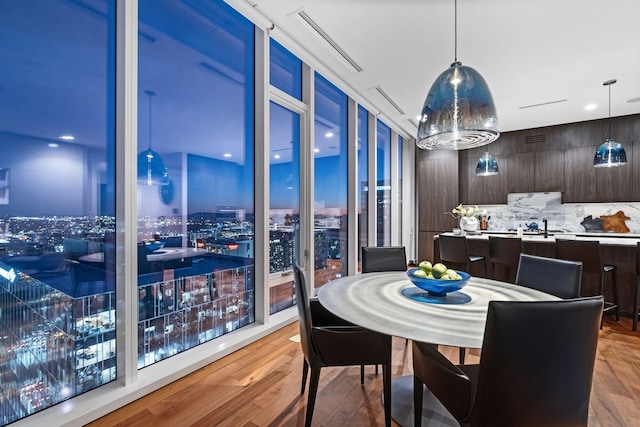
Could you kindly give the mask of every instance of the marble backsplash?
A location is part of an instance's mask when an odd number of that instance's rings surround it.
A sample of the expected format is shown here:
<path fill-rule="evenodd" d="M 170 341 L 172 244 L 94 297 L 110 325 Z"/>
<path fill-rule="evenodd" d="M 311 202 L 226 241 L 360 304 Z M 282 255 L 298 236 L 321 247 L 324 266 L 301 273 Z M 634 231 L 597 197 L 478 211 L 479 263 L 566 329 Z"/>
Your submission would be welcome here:
<path fill-rule="evenodd" d="M 623 211 L 630 219 L 625 222 L 631 234 L 640 234 L 640 202 L 598 203 L 573 203 L 565 204 L 561 203 L 561 193 L 556 192 L 548 193 L 513 193 L 508 195 L 508 201 L 506 205 L 478 205 L 480 210 L 486 210 L 490 218 L 487 229 L 503 231 L 513 229 L 521 226 L 526 229 L 526 223 L 536 222 L 542 230 L 544 218 L 548 219 L 548 230 L 578 233 L 584 233 L 585 229 L 581 224 L 584 218 L 590 216 L 597 219 L 602 215 L 612 215 L 619 211 Z"/>

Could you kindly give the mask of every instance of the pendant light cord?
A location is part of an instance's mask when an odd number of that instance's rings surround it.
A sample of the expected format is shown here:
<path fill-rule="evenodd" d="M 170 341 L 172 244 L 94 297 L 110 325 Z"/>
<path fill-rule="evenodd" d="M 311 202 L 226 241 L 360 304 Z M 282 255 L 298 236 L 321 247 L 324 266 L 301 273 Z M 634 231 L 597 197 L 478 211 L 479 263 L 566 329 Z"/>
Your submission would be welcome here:
<path fill-rule="evenodd" d="M 148 90 L 147 89 L 144 93 L 149 96 L 148 97 L 149 101 L 148 114 L 148 147 L 150 151 L 152 147 L 151 143 L 152 139 L 151 133 L 152 131 L 152 97 L 155 96 L 155 92 Z"/>
<path fill-rule="evenodd" d="M 611 139 L 611 84 L 609 84 L 608 87 L 609 91 L 608 110 L 608 139 Z"/>
<path fill-rule="evenodd" d="M 454 0 L 454 62 L 458 62 L 457 55 L 457 0 Z"/>

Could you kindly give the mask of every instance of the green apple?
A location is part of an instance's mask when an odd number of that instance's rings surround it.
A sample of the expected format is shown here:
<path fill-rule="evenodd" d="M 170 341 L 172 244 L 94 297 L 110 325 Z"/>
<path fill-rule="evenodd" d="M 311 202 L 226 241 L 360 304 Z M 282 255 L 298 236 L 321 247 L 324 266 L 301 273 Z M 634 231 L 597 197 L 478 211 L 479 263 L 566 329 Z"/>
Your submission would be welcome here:
<path fill-rule="evenodd" d="M 456 271 L 452 269 L 447 269 L 446 273 L 445 274 L 449 276 L 453 279 L 458 275 Z"/>
<path fill-rule="evenodd" d="M 418 269 L 413 272 L 413 276 L 423 278 L 427 278 L 427 273 L 424 271 L 420 269 Z"/>
<path fill-rule="evenodd" d="M 432 272 L 434 278 L 438 279 L 447 272 L 447 267 L 442 263 L 435 263 L 437 264 L 433 265 Z"/>
<path fill-rule="evenodd" d="M 427 261 L 421 261 L 418 266 L 420 269 L 428 274 L 431 272 L 433 267 L 432 266 L 431 262 Z"/>

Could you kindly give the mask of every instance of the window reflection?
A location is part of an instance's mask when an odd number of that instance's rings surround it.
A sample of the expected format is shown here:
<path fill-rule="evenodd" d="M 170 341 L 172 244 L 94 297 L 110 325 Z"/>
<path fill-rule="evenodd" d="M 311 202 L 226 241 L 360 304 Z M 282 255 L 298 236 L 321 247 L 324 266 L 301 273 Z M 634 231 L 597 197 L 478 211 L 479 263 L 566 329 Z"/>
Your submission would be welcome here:
<path fill-rule="evenodd" d="M 146 155 L 150 146 L 166 167 L 166 179 L 138 180 L 138 188 L 138 346 L 138 364 L 141 368 L 254 322 L 254 221 L 253 188 L 254 31 L 251 23 L 221 1 L 201 0 L 166 1 L 139 0 L 139 101 L 138 152 Z M 150 173 L 142 161 L 144 179 Z"/>
<path fill-rule="evenodd" d="M 0 2 L 0 55 L 3 59 L 0 74 L 0 280 L 0 423 L 6 424 L 114 380 L 116 375 L 114 272 L 115 223 L 114 171 L 115 1 L 95 0 L 89 6 L 81 2 L 23 0 Z M 90 263 L 84 258 L 91 253 L 100 254 L 100 262 Z"/>

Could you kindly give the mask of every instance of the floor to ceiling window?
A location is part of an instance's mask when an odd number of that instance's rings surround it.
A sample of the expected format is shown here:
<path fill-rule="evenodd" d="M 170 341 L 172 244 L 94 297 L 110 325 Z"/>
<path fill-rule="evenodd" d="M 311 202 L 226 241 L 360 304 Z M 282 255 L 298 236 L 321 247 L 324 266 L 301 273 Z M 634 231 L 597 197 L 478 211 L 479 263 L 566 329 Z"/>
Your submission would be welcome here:
<path fill-rule="evenodd" d="M 377 120 L 376 163 L 376 175 L 377 179 L 376 186 L 376 205 L 377 209 L 376 216 L 377 225 L 376 226 L 377 234 L 376 238 L 377 246 L 389 246 L 391 243 L 391 131 L 390 127 L 380 120 Z"/>
<path fill-rule="evenodd" d="M 270 106 L 270 141 L 269 164 L 270 179 L 269 192 L 270 196 L 269 205 L 269 272 L 270 276 L 269 289 L 269 305 L 271 314 L 293 305 L 295 300 L 292 271 L 294 262 L 299 262 L 300 238 L 300 115 L 285 108 L 271 101 Z"/>
<path fill-rule="evenodd" d="M 138 201 L 138 287 L 139 291 L 138 366 L 143 367 L 254 322 L 254 223 L 253 219 L 254 203 L 254 119 L 254 29 L 251 23 L 221 1 L 203 0 L 165 1 L 139 0 Z"/>
<path fill-rule="evenodd" d="M 312 263 L 316 287 L 347 273 L 348 238 L 358 239 L 359 247 L 367 244 L 369 218 L 367 170 L 376 167 L 368 157 L 368 138 L 375 126 L 366 109 L 358 107 L 358 155 L 348 163 L 348 136 L 347 95 L 274 40 L 270 40 L 268 103 L 256 106 L 254 101 L 262 67 L 255 68 L 255 38 L 269 37 L 222 0 L 0 0 L 0 259 L 0 426 L 31 415 L 37 424 L 61 415 L 61 424 L 81 425 L 102 406 L 134 398 L 207 360 L 241 348 L 254 338 L 295 319 L 291 266 L 306 251 L 315 253 Z M 270 231 L 255 236 L 255 182 L 261 180 L 255 160 L 256 112 L 269 108 L 269 136 L 269 198 L 260 209 L 268 211 Z M 254 259 L 256 239 L 261 251 L 269 245 L 269 258 L 257 284 Z M 348 197 L 357 197 L 358 229 L 347 229 Z M 357 164 L 358 194 L 348 195 L 347 170 Z M 312 110 L 302 98 L 314 87 Z M 130 16 L 138 17 L 137 26 L 118 18 Z M 136 168 L 139 174 L 129 182 L 128 173 Z M 129 89 L 135 88 L 134 103 L 129 99 Z M 266 218 L 261 217 L 259 229 L 263 232 Z M 314 177 L 304 173 L 313 166 Z"/>
<path fill-rule="evenodd" d="M 369 113 L 363 106 L 358 106 L 357 147 L 357 191 L 358 191 L 356 204 L 357 202 L 358 228 L 358 266 L 357 271 L 361 271 L 361 247 L 368 246 L 368 211 L 369 190 L 368 175 L 368 158 L 369 152 L 368 147 L 369 135 L 368 131 L 369 121 Z"/>
<path fill-rule="evenodd" d="M 347 158 L 347 96 L 322 76 L 315 73 L 314 160 L 314 253 L 315 287 L 320 286 L 330 280 L 347 274 L 347 258 L 346 254 L 347 242 Z"/>
<path fill-rule="evenodd" d="M 115 202 L 114 188 L 115 168 L 115 1 L 99 0 L 86 4 L 81 2 L 22 0 L 0 2 L 0 201 L 0 424 L 7 424 L 116 379 L 114 258 Z"/>
<path fill-rule="evenodd" d="M 300 162 L 301 114 L 272 101 L 270 103 L 269 142 L 269 234 L 269 313 L 273 314 L 293 305 L 295 301 L 292 272 L 294 262 L 300 262 Z M 302 61 L 273 39 L 270 39 L 270 84 L 296 100 L 302 100 Z"/>

